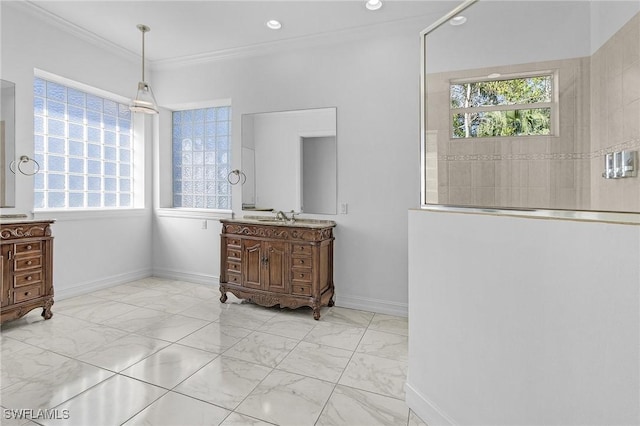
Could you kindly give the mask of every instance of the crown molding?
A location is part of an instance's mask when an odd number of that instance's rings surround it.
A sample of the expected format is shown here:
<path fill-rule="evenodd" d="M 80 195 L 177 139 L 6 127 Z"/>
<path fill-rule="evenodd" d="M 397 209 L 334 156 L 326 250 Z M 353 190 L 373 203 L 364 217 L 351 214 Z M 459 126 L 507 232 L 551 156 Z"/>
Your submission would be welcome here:
<path fill-rule="evenodd" d="M 417 26 L 417 35 L 424 25 L 430 23 L 429 19 L 434 17 L 429 15 L 418 16 L 323 33 L 304 36 L 214 51 L 205 53 L 151 61 L 147 60 L 147 65 L 151 72 L 157 69 L 169 69 L 239 58 L 265 55 L 347 42 L 374 36 L 382 32 L 388 34 L 394 30 L 401 29 L 414 24 Z M 140 57 L 138 53 L 129 50 L 44 9 L 28 0 L 6 1 L 1 1 L 3 6 L 8 5 L 31 15 L 61 30 L 129 61 L 139 61 Z"/>
<path fill-rule="evenodd" d="M 27 0 L 20 0 L 16 1 L 2 1 L 2 7 L 8 6 L 29 14 L 73 36 L 92 44 L 129 61 L 139 61 L 140 57 L 139 53 L 131 51 L 96 34 L 66 20 L 54 14 Z"/>
<path fill-rule="evenodd" d="M 421 16 L 408 18 L 335 31 L 255 44 L 251 45 L 214 51 L 200 54 L 183 56 L 151 62 L 152 68 L 160 70 L 203 64 L 232 59 L 265 55 L 314 47 L 328 46 L 372 37 L 381 33 L 390 34 L 394 31 L 406 30 L 407 26 L 416 24 L 416 40 L 419 33 L 429 16 Z"/>

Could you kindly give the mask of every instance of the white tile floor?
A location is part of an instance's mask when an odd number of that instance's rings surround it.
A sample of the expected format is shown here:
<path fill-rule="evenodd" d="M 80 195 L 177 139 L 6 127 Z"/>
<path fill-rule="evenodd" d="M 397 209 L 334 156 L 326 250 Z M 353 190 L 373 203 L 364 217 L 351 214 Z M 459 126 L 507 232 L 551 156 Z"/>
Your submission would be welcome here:
<path fill-rule="evenodd" d="M 226 304 L 220 304 L 218 287 L 154 278 L 149 278 L 54 303 L 52 320 L 42 321 L 39 309 L 18 320 L 4 324 L 0 336 L 1 424 L 6 425 L 204 425 L 393 425 L 412 426 L 425 425 L 404 403 L 404 386 L 407 368 L 407 319 L 336 307 L 323 309 L 320 321 L 314 321 L 310 309 L 284 310 L 243 303 L 230 296 Z M 38 417 L 35 422 L 13 418 L 11 410 L 21 410 L 24 416 Z M 44 419 L 45 415 L 69 418 Z"/>

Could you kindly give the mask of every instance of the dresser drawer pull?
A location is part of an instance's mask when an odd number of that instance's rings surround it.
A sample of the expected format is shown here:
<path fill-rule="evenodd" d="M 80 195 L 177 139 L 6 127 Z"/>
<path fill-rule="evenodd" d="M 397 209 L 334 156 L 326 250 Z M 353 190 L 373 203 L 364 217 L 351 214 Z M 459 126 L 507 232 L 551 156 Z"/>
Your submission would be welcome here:
<path fill-rule="evenodd" d="M 27 245 L 26 248 L 27 250 L 31 250 L 32 249 L 32 245 Z"/>
<path fill-rule="evenodd" d="M 24 293 L 24 296 L 26 296 L 30 295 L 30 292 L 28 291 Z"/>
<path fill-rule="evenodd" d="M 32 266 L 33 262 L 34 261 L 30 260 L 25 263 L 30 266 L 31 264 Z"/>
<path fill-rule="evenodd" d="M 30 275 L 26 277 L 26 281 L 30 281 L 34 278 Z"/>

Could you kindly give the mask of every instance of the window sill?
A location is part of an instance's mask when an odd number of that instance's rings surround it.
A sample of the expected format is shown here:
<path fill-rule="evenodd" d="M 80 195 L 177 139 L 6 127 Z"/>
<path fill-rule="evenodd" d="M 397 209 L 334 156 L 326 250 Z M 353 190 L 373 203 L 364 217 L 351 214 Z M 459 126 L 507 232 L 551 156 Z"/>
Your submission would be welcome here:
<path fill-rule="evenodd" d="M 58 210 L 45 210 L 33 211 L 33 219 L 54 219 L 57 221 L 67 221 L 88 220 L 114 218 L 139 217 L 145 217 L 149 212 L 147 209 L 141 208 L 135 208 L 133 209 L 107 209 L 85 210 L 78 210 L 78 211 L 62 209 Z"/>
<path fill-rule="evenodd" d="M 222 210 L 200 209 L 167 208 L 159 208 L 155 210 L 157 217 L 185 218 L 192 219 L 203 219 L 212 220 L 226 218 L 233 218 L 233 210 Z"/>

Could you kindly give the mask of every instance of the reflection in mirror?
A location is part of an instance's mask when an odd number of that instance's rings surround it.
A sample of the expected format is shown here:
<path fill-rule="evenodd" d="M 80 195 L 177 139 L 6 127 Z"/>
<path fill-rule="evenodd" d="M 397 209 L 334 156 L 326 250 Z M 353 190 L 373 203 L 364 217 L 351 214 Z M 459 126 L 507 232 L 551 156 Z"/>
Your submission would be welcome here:
<path fill-rule="evenodd" d="M 0 207 L 15 207 L 15 175 L 10 169 L 10 163 L 15 160 L 15 84 L 4 80 L 0 80 L 1 86 L 0 109 L 0 175 L 2 179 L 0 186 Z"/>
<path fill-rule="evenodd" d="M 640 212 L 640 182 L 637 174 L 640 145 L 640 1 L 527 1 L 509 2 L 485 0 L 476 2 L 469 1 L 422 33 L 423 49 L 422 72 L 422 203 L 487 207 Z M 450 25 L 449 19 L 462 14 L 467 18 L 465 25 Z"/>
<path fill-rule="evenodd" d="M 242 170 L 247 178 L 242 191 L 243 210 L 275 210 L 322 214 L 336 214 L 337 198 L 336 127 L 336 108 L 313 109 L 242 115 Z"/>

